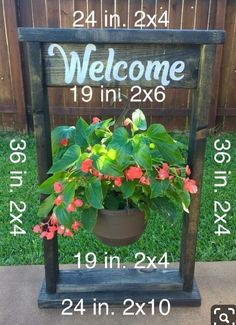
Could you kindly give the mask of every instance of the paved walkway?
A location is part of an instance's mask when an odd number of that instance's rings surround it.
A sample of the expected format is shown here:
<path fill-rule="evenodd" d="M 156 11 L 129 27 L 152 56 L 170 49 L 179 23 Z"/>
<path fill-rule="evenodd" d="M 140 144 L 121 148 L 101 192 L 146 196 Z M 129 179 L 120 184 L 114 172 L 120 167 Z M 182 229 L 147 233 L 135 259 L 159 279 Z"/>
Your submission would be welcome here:
<path fill-rule="evenodd" d="M 123 324 L 134 325 L 145 324 L 150 325 L 154 324 L 167 325 L 206 325 L 210 324 L 210 310 L 212 305 L 217 304 L 236 304 L 236 261 L 232 262 L 196 263 L 196 278 L 202 297 L 202 306 L 193 308 L 172 307 L 169 315 L 165 317 L 159 314 L 157 308 L 155 316 L 150 315 L 151 309 L 145 309 L 146 316 L 124 316 L 122 308 L 113 308 L 114 315 L 110 316 L 95 316 L 91 314 L 91 309 L 87 310 L 83 317 L 75 313 L 73 316 L 61 316 L 61 310 L 39 310 L 37 306 L 37 298 L 43 275 L 43 266 L 28 266 L 6 267 L 0 267 L 0 324 L 9 325 L 62 325 L 78 325 L 89 324 L 98 325 L 116 325 Z M 63 268 L 68 268 L 68 266 L 63 266 Z"/>

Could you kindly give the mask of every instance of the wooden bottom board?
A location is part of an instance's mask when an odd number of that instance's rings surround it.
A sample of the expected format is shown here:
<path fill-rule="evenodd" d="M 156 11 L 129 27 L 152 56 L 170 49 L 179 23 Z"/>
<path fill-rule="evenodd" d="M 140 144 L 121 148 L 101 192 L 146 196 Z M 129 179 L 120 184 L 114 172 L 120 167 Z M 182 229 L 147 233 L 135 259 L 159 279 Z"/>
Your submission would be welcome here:
<path fill-rule="evenodd" d="M 153 270 L 153 272 L 143 272 L 139 270 L 129 269 L 94 269 L 92 270 L 66 270 L 60 271 L 56 293 L 50 294 L 46 292 L 46 285 L 44 280 L 38 299 L 38 304 L 39 308 L 65 308 L 62 304 L 63 299 L 71 299 L 74 306 L 82 299 L 85 306 L 92 307 L 95 302 L 100 303 L 104 302 L 110 305 L 123 305 L 125 299 L 131 299 L 137 303 L 146 303 L 154 299 L 156 305 L 163 299 L 169 299 L 171 306 L 200 306 L 201 302 L 200 294 L 195 280 L 192 292 L 183 291 L 182 286 L 182 281 L 178 269 L 158 270 Z"/>

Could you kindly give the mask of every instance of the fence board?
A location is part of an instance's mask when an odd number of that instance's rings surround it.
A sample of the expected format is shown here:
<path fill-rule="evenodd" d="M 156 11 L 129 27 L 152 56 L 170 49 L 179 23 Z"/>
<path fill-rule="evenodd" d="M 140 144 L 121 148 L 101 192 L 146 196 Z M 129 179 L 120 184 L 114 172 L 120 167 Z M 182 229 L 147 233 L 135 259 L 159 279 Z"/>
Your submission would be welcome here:
<path fill-rule="evenodd" d="M 16 32 L 17 28 L 16 13 L 15 0 L 2 0 L 3 7 L 4 23 L 6 38 L 6 43 L 2 46 L 7 45 L 8 52 L 5 58 L 6 61 L 3 61 L 4 69 L 6 68 L 6 62 L 8 62 L 9 67 L 10 79 L 10 83 L 7 83 L 9 88 L 10 94 L 10 98 L 12 101 L 12 106 L 16 105 L 15 115 L 10 114 L 7 116 L 3 115 L 3 124 L 8 125 L 12 125 L 13 128 L 18 130 L 21 129 L 26 131 L 27 128 L 24 95 L 22 74 L 21 65 L 19 45 L 17 36 Z"/>
<path fill-rule="evenodd" d="M 235 79 L 236 55 L 235 49 L 236 45 L 236 2 L 233 0 L 227 0 L 227 6 L 226 23 L 225 27 L 227 34 L 226 42 L 225 42 L 223 58 L 222 71 L 220 86 L 219 102 L 218 105 L 219 107 L 224 109 L 225 111 L 223 120 L 224 124 L 224 128 L 230 131 L 236 130 L 236 118 L 233 116 L 227 117 L 228 113 L 226 111 L 228 108 L 228 112 L 234 110 L 236 111 L 235 83 Z"/>
<path fill-rule="evenodd" d="M 7 32 L 5 27 L 5 23 L 4 14 L 5 14 L 2 1 L 0 1 L 0 38 L 1 42 L 0 51 L 0 94 L 1 102 L 6 105 L 10 105 L 14 103 L 14 98 L 12 95 L 12 85 L 10 73 L 10 64 L 9 57 L 8 53 L 9 49 L 7 45 Z"/>
<path fill-rule="evenodd" d="M 60 7 L 61 23 L 61 27 L 64 28 L 71 28 L 73 25 L 73 21 L 74 1 L 72 0 L 60 0 Z M 61 89 L 62 93 L 63 91 L 63 103 L 65 115 L 65 124 L 69 125 L 73 125 L 75 123 L 74 119 L 75 120 L 73 116 L 70 116 L 70 114 L 68 114 L 68 110 L 67 108 L 74 105 L 73 98 L 72 94 L 68 88 Z"/>
<path fill-rule="evenodd" d="M 21 91 L 14 86 L 12 82 L 19 70 L 13 68 L 12 77 L 6 63 L 10 61 L 10 67 L 21 65 L 14 63 L 14 56 L 7 50 L 6 33 L 3 17 L 3 2 L 8 8 L 8 33 L 14 45 L 16 38 L 15 30 L 10 25 L 15 9 L 11 6 L 15 3 L 17 12 L 18 26 L 72 27 L 74 10 L 81 10 L 85 12 L 85 18 L 90 10 L 95 10 L 97 23 L 96 28 L 104 27 L 104 12 L 106 9 L 109 13 L 116 13 L 120 15 L 121 29 L 124 23 L 127 28 L 134 28 L 134 24 L 137 19 L 134 15 L 135 10 L 143 10 L 152 16 L 155 12 L 159 17 L 164 10 L 168 10 L 170 23 L 167 28 L 186 28 L 209 29 L 220 28 L 224 27 L 224 9 L 227 4 L 225 27 L 227 32 L 226 44 L 223 49 L 219 47 L 217 51 L 217 62 L 218 66 L 215 70 L 212 105 L 210 114 L 211 118 L 211 126 L 213 126 L 216 115 L 225 121 L 225 128 L 231 130 L 236 128 L 235 112 L 236 108 L 236 94 L 235 89 L 236 75 L 235 71 L 236 61 L 236 24 L 235 20 L 236 14 L 236 1 L 231 0 L 102 0 L 7 0 L 1 0 L 0 5 L 0 39 L 1 45 L 0 50 L 0 107 L 1 112 L 0 121 L 0 128 L 7 126 L 16 127 L 19 121 L 18 117 L 24 113 L 18 108 L 23 91 L 22 87 Z M 187 90 L 166 90 L 167 97 L 165 103 L 143 103 L 142 107 L 150 113 L 153 108 L 153 121 L 163 122 L 169 128 L 175 126 L 182 129 L 186 127 L 190 95 Z M 72 124 L 75 116 L 70 117 L 71 112 L 70 107 L 74 108 L 73 112 L 78 114 L 82 113 L 89 117 L 88 113 L 95 114 L 94 108 L 101 111 L 101 107 L 108 108 L 110 104 L 97 101 L 99 91 L 95 87 L 93 100 L 89 103 L 85 103 L 80 100 L 77 104 L 73 102 L 69 88 L 64 90 L 60 89 L 49 90 L 52 115 L 55 124 L 65 123 Z M 24 77 L 26 107 L 30 110 L 31 104 L 29 93 L 29 82 L 26 67 L 26 57 L 24 48 L 21 44 L 23 79 Z M 183 109 L 184 115 L 178 115 L 178 109 Z M 220 66 L 222 51 L 223 53 L 223 62 L 221 71 Z M 157 109 L 162 110 L 160 115 L 156 114 Z M 168 109 L 173 113 L 173 117 L 169 116 Z M 123 87 L 122 91 L 126 94 L 127 88 Z M 116 107 L 121 107 L 123 103 L 117 103 Z M 217 95 L 219 87 L 219 99 L 217 104 Z M 157 28 L 166 28 L 160 24 Z M 14 110 L 18 111 L 18 115 L 14 115 Z M 91 24 L 84 27 L 92 28 Z M 148 23 L 147 17 L 143 22 Z M 60 106 L 60 113 L 56 108 Z M 164 111 L 168 114 L 164 118 Z M 135 102 L 132 107 L 137 107 Z M 4 83 L 1 78 L 4 77 Z M 221 81 L 219 86 L 219 77 Z M 215 110 L 218 105 L 218 111 Z"/>

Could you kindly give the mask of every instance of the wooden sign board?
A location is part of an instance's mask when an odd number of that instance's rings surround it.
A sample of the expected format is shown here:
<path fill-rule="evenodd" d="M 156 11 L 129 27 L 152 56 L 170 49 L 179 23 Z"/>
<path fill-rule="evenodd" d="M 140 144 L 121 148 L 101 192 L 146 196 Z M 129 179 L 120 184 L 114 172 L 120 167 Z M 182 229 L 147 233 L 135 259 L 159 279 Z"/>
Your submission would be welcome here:
<path fill-rule="evenodd" d="M 113 87 L 125 85 L 138 85 L 144 87 L 153 87 L 159 85 L 166 87 L 193 88 L 197 86 L 200 47 L 187 45 L 183 46 L 171 45 L 150 44 L 147 51 L 147 45 L 143 44 L 95 44 L 91 43 L 85 44 L 70 44 L 46 43 L 43 47 L 43 57 L 45 65 L 46 81 L 47 86 L 85 85 L 96 86 L 103 85 L 107 87 Z"/>

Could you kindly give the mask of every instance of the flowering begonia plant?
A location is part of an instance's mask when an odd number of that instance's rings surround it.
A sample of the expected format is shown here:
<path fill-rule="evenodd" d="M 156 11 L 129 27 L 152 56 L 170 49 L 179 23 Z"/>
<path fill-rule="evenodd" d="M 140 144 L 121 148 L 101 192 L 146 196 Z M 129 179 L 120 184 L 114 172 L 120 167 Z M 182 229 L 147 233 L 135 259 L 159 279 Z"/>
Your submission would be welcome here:
<path fill-rule="evenodd" d="M 53 164 L 48 172 L 51 176 L 39 186 L 40 192 L 47 195 L 46 199 L 42 202 L 38 212 L 39 217 L 47 221 L 35 226 L 34 231 L 41 234 L 41 236 L 51 240 L 56 232 L 65 236 L 71 236 L 81 225 L 91 232 L 95 225 L 99 209 L 123 209 L 135 207 L 144 212 L 147 218 L 150 214 L 162 214 L 173 219 L 176 213 L 177 206 L 181 206 L 187 213 L 190 202 L 190 195 L 197 192 L 196 182 L 190 178 L 191 172 L 190 167 L 185 165 L 186 147 L 172 138 L 161 124 L 151 124 L 148 128 L 143 112 L 137 108 L 132 114 L 132 119 L 123 118 L 122 124 L 112 119 L 101 120 L 97 117 L 94 117 L 90 126 L 81 116 L 77 122 L 76 127 L 61 126 L 54 129 L 52 135 Z"/>

